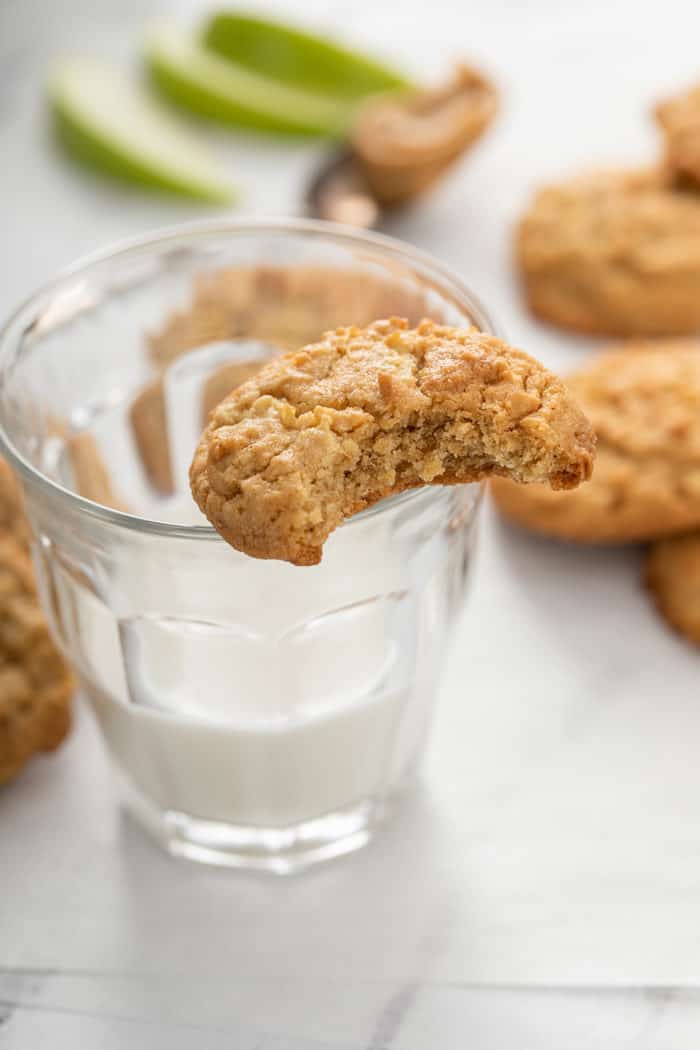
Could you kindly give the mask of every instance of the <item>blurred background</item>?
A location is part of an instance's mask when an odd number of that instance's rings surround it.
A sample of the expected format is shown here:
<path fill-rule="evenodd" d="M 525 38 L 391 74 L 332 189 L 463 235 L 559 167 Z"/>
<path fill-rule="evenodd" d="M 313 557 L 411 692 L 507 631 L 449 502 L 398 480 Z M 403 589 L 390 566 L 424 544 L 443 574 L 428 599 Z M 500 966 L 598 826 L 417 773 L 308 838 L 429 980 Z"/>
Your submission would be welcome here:
<path fill-rule="evenodd" d="M 692 81 L 697 73 L 694 11 L 680 0 L 656 8 L 620 0 L 588 6 L 544 0 L 464 4 L 440 0 L 429 7 L 411 0 L 348 3 L 307 0 L 280 0 L 274 4 L 250 0 L 244 9 L 282 16 L 364 48 L 427 83 L 444 83 L 462 58 L 493 78 L 501 94 L 501 109 L 492 126 L 456 169 L 415 207 L 389 219 L 384 229 L 432 252 L 459 271 L 505 325 L 512 340 L 542 355 L 575 356 L 575 342 L 547 329 L 530 328 L 520 307 L 510 264 L 511 227 L 536 184 L 588 167 L 629 166 L 651 162 L 659 150 L 659 137 L 648 114 L 653 102 Z M 121 2 L 69 0 L 45 5 L 36 0 L 4 0 L 0 12 L 3 77 L 2 121 L 5 257 L 0 303 L 5 312 L 39 282 L 76 257 L 119 239 L 172 223 L 225 214 L 227 210 L 112 186 L 77 169 L 54 148 L 46 115 L 45 84 L 54 59 L 69 56 L 97 58 L 140 76 L 146 29 L 163 20 L 185 26 L 196 25 L 215 8 L 198 0 Z M 196 137 L 206 140 L 241 194 L 234 214 L 299 214 L 308 184 L 329 147 L 316 141 L 298 143 L 211 125 L 180 113 Z"/>
<path fill-rule="evenodd" d="M 7 1048 L 202 1046 L 303 1050 L 325 1047 L 463 1050 L 630 1047 L 636 1050 L 680 1050 L 697 1046 L 700 888 L 698 654 L 666 629 L 640 594 L 638 550 L 570 549 L 507 527 L 487 511 L 474 586 L 454 643 L 423 789 L 375 848 L 296 882 L 275 886 L 173 864 L 115 813 L 114 794 L 94 727 L 82 710 L 70 742 L 57 756 L 58 782 L 43 767 L 0 797 L 0 1047 Z M 646 165 L 658 155 L 659 137 L 649 114 L 654 103 L 700 76 L 698 5 L 680 0 L 663 3 L 488 0 L 278 0 L 274 5 L 248 0 L 244 9 L 275 14 L 369 50 L 429 84 L 445 81 L 459 58 L 490 75 L 501 94 L 501 109 L 485 135 L 432 191 L 384 220 L 380 228 L 434 254 L 461 274 L 486 303 L 511 341 L 563 372 L 602 344 L 537 324 L 524 310 L 511 260 L 512 228 L 535 186 L 585 168 Z M 309 182 L 332 150 L 324 141 L 288 141 L 180 118 L 210 149 L 241 193 L 235 205 L 207 205 L 124 187 L 82 169 L 55 146 L 47 113 L 45 80 L 56 58 L 77 55 L 103 59 L 139 78 L 145 27 L 160 18 L 193 25 L 213 8 L 196 0 L 0 0 L 0 312 L 5 315 L 40 283 L 80 255 L 162 226 L 224 215 L 302 215 Z"/>

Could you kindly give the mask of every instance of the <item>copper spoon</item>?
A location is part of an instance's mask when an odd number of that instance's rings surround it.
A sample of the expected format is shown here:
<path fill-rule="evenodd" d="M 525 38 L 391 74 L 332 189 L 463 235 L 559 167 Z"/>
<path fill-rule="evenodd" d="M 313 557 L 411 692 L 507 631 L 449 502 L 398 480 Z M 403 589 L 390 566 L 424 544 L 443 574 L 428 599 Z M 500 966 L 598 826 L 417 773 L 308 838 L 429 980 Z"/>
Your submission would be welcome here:
<path fill-rule="evenodd" d="M 310 183 L 306 197 L 306 211 L 308 215 L 325 220 L 351 225 L 363 229 L 377 228 L 382 217 L 383 208 L 372 192 L 366 179 L 359 167 L 351 149 L 343 148 L 324 161 Z"/>

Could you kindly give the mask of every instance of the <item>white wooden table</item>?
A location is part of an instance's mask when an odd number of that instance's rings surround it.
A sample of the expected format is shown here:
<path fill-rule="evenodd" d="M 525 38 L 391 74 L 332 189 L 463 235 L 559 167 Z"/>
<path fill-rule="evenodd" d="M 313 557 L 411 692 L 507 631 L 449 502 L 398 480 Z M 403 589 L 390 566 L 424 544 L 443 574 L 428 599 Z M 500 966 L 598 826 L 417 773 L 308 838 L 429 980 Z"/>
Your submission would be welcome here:
<path fill-rule="evenodd" d="M 424 776 L 395 823 L 368 850 L 300 878 L 282 882 L 199 868 L 167 859 L 118 810 L 114 783 L 88 710 L 80 709 L 75 734 L 55 757 L 37 762 L 0 795 L 0 1050 L 226 1047 L 244 1050 L 309 1050 L 322 1047 L 406 1050 L 608 1050 L 697 1050 L 700 1024 L 700 656 L 663 629 L 639 584 L 639 551 L 575 551 L 510 530 L 486 514 L 471 599 L 457 632 Z M 400 3 L 387 0 L 289 0 L 276 5 L 385 48 L 425 72 L 438 74 L 452 55 L 465 54 L 491 69 L 504 90 L 504 112 L 489 139 L 421 209 L 394 222 L 392 230 L 459 268 L 503 322 L 512 339 L 561 369 L 583 359 L 590 345 L 533 324 L 522 310 L 509 266 L 509 229 L 530 188 L 539 180 L 586 165 L 644 163 L 657 144 L 645 113 L 654 97 L 700 73 L 696 5 L 672 0 L 654 10 L 628 0 L 582 5 L 551 0 Z M 0 308 L 3 312 L 66 261 L 117 238 L 203 214 L 197 207 L 122 192 L 77 173 L 52 151 L 44 125 L 39 79 L 52 53 L 86 50 L 133 62 L 141 21 L 158 10 L 189 15 L 203 4 L 128 0 L 6 0 L 0 9 L 0 184 L 2 195 Z M 319 157 L 316 147 L 279 145 L 222 134 L 212 136 L 247 191 L 243 212 L 296 212 L 304 179 Z"/>

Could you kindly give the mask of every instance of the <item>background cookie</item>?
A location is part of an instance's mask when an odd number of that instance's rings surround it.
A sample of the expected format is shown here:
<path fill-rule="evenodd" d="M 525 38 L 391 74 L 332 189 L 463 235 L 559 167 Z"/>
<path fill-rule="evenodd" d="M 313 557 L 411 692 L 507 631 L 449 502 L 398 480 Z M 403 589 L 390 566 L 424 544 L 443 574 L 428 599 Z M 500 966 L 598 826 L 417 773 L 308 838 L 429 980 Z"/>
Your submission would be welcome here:
<path fill-rule="evenodd" d="M 365 329 L 340 327 L 312 346 L 272 360 L 214 409 L 193 461 L 190 474 L 193 496 L 204 514 L 232 546 L 254 557 L 283 559 L 302 566 L 319 562 L 324 541 L 343 519 L 389 495 L 427 483 L 448 484 L 475 481 L 498 472 L 522 480 L 541 480 L 561 489 L 574 486 L 590 474 L 594 442 L 590 426 L 562 382 L 526 354 L 474 329 L 470 331 L 423 322 L 413 330 L 405 320 L 377 321 Z"/>
<path fill-rule="evenodd" d="M 167 417 L 165 397 L 162 379 L 156 379 L 143 388 L 130 405 L 129 416 L 135 443 L 138 450 L 144 470 L 152 486 L 161 494 L 171 493 L 174 489 L 167 425 Z"/>
<path fill-rule="evenodd" d="M 35 752 L 55 749 L 66 734 L 70 724 L 70 697 L 74 687 L 73 679 L 50 637 L 40 607 L 29 557 L 14 537 L 4 531 L 0 536 L 0 784 L 12 778 Z"/>
<path fill-rule="evenodd" d="M 673 627 L 700 646 L 700 533 L 694 533 L 657 542 L 651 546 L 645 564 L 645 580 L 660 612 Z"/>
<path fill-rule="evenodd" d="M 314 341 L 325 331 L 347 323 L 363 326 L 380 317 L 395 315 L 406 316 L 416 324 L 427 312 L 425 297 L 418 291 L 405 288 L 399 283 L 356 271 L 313 266 L 269 267 L 232 267 L 202 273 L 195 282 L 190 306 L 168 317 L 160 330 L 151 334 L 148 339 L 150 354 L 156 365 L 165 366 L 187 351 L 210 342 L 231 339 L 261 340 L 280 352 L 294 350 Z"/>
<path fill-rule="evenodd" d="M 656 107 L 655 115 L 665 135 L 667 163 L 674 174 L 700 184 L 700 84 L 696 84 L 687 92 L 661 103 Z"/>
<path fill-rule="evenodd" d="M 115 509 L 126 510 L 126 505 L 115 495 L 111 474 L 94 435 L 87 431 L 71 435 L 67 438 L 66 445 L 73 472 L 73 480 L 76 491 L 81 495 L 101 505 Z"/>
<path fill-rule="evenodd" d="M 667 184 L 660 172 L 616 172 L 580 177 L 539 191 L 520 223 L 516 241 L 516 254 L 527 301 L 533 313 L 547 321 L 580 331 L 609 335 L 677 335 L 693 333 L 700 328 L 700 195 L 680 191 Z"/>
<path fill-rule="evenodd" d="M 596 462 L 591 481 L 571 493 L 554 493 L 540 485 L 516 486 L 497 479 L 491 486 L 497 503 L 508 517 L 538 532 L 576 541 L 595 543 L 616 543 L 647 540 L 700 527 L 700 342 L 666 341 L 613 350 L 596 358 L 588 367 L 566 380 L 593 424 L 598 440 Z"/>
<path fill-rule="evenodd" d="M 23 546 L 27 547 L 30 541 L 30 533 L 29 526 L 24 513 L 24 504 L 20 486 L 14 474 L 4 459 L 0 458 L 0 534 L 9 533 Z"/>

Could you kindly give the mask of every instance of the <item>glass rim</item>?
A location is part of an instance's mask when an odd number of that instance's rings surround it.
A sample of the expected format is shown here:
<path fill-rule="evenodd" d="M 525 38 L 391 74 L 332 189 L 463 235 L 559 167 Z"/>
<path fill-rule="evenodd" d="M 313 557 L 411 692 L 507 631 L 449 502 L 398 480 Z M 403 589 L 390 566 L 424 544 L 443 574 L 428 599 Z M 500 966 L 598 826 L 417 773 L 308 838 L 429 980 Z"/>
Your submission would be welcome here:
<path fill-rule="evenodd" d="M 307 218 L 246 218 L 202 220 L 159 228 L 148 233 L 122 239 L 106 247 L 82 256 L 59 271 L 55 277 L 43 283 L 14 309 L 0 327 L 0 390 L 4 384 L 3 359 L 25 329 L 24 319 L 43 299 L 59 292 L 62 285 L 113 259 L 141 254 L 165 245 L 184 245 L 214 236 L 233 235 L 295 234 L 346 245 L 373 247 L 385 255 L 408 265 L 419 265 L 464 305 L 479 328 L 498 337 L 499 330 L 486 307 L 460 276 L 429 253 L 391 236 L 358 229 L 348 225 Z M 144 517 L 98 503 L 68 489 L 42 472 L 21 454 L 9 437 L 0 410 L 0 452 L 20 475 L 46 492 L 50 498 L 108 524 L 139 533 L 200 540 L 221 538 L 211 524 L 179 524 Z M 419 486 L 379 501 L 347 519 L 340 527 L 344 528 L 444 487 Z"/>

